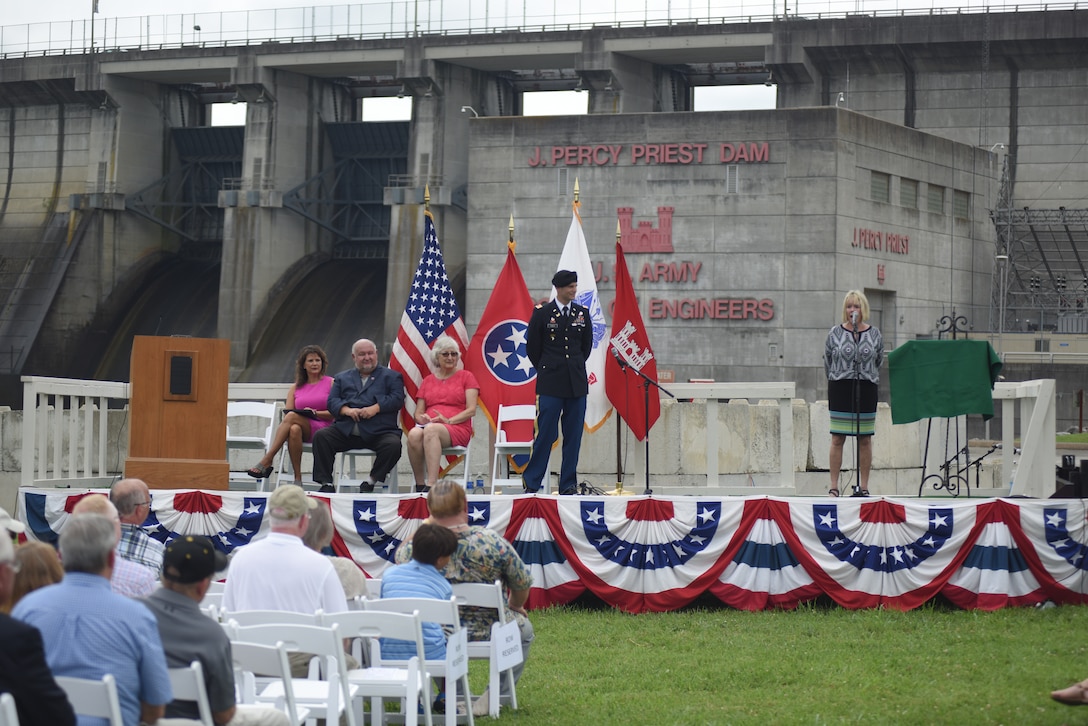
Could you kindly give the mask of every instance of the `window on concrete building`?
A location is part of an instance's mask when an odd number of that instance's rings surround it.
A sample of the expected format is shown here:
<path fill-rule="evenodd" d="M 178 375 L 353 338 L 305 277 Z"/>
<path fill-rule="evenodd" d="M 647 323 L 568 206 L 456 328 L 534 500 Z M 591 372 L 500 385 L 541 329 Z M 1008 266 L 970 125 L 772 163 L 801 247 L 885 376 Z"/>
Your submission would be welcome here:
<path fill-rule="evenodd" d="M 955 218 L 964 219 L 969 219 L 969 193 L 959 190 L 953 190 L 953 214 Z"/>
<path fill-rule="evenodd" d="M 588 115 L 589 93 L 572 91 L 527 91 L 522 94 L 522 116 L 579 115 Z"/>
<path fill-rule="evenodd" d="M 361 99 L 361 117 L 363 122 L 404 121 L 410 121 L 412 117 L 412 97 L 403 98 L 390 96 L 391 97 L 365 97 Z"/>
<path fill-rule="evenodd" d="M 912 179 L 900 178 L 900 205 L 907 208 L 914 209 L 918 209 L 918 181 Z"/>
<path fill-rule="evenodd" d="M 934 184 L 927 184 L 927 211 L 933 213 L 942 214 L 944 211 L 944 198 L 945 188 Z"/>
<path fill-rule="evenodd" d="M 244 126 L 246 122 L 246 103 L 238 102 L 240 103 L 216 103 L 208 104 L 209 110 L 210 126 Z"/>
<path fill-rule="evenodd" d="M 886 203 L 890 201 L 890 175 L 881 172 L 871 171 L 871 183 L 870 196 L 873 201 L 882 202 Z"/>
<path fill-rule="evenodd" d="M 725 193 L 730 194 L 737 194 L 739 186 L 739 166 L 734 164 L 725 166 Z"/>
<path fill-rule="evenodd" d="M 729 86 L 701 86 L 693 88 L 693 111 L 698 112 L 712 111 L 755 110 L 775 109 L 777 102 L 777 87 L 761 85 L 731 85 Z"/>
<path fill-rule="evenodd" d="M 557 168 L 557 196 L 562 197 L 566 197 L 569 191 L 569 169 L 564 167 Z"/>

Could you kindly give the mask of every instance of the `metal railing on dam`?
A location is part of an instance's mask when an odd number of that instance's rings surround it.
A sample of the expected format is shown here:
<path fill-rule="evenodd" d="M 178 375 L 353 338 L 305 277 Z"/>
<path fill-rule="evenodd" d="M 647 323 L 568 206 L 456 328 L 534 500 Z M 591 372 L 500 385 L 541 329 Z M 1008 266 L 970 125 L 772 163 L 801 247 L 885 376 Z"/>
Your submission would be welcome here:
<path fill-rule="evenodd" d="M 716 25 L 774 21 L 834 19 L 855 16 L 883 17 L 1077 10 L 1085 3 L 996 4 L 961 2 L 954 5 L 908 0 L 813 0 L 744 2 L 675 4 L 670 0 L 648 0 L 640 9 L 598 9 L 578 3 L 576 12 L 561 11 L 556 1 L 549 5 L 508 0 L 385 0 L 374 2 L 279 9 L 100 18 L 0 26 L 0 58 L 195 47 L 245 46 L 266 43 L 307 43 L 345 39 L 390 39 L 426 35 L 467 35 L 584 30 L 605 26 L 620 28 L 660 27 L 674 25 Z"/>

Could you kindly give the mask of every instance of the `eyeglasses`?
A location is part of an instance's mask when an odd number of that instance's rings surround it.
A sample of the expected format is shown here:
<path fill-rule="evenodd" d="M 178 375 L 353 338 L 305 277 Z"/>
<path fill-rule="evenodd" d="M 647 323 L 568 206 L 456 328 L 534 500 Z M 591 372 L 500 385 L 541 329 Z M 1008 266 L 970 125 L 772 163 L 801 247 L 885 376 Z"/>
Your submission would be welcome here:
<path fill-rule="evenodd" d="M 459 352 L 455 351 L 442 351 L 439 355 L 443 357 L 459 357 Z"/>

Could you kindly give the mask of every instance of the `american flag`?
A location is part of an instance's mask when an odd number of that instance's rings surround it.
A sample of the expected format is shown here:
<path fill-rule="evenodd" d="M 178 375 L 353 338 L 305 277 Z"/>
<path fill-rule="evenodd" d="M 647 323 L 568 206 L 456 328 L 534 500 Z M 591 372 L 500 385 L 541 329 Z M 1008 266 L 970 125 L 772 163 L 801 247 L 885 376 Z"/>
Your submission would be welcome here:
<path fill-rule="evenodd" d="M 439 336 L 446 333 L 458 342 L 463 355 L 467 349 L 468 337 L 462 315 L 450 285 L 431 212 L 425 211 L 424 249 L 415 273 L 388 367 L 402 373 L 406 391 L 406 404 L 401 413 L 402 425 L 406 430 L 414 425 L 413 415 L 417 391 L 423 379 L 433 371 L 431 360 L 430 347 Z"/>

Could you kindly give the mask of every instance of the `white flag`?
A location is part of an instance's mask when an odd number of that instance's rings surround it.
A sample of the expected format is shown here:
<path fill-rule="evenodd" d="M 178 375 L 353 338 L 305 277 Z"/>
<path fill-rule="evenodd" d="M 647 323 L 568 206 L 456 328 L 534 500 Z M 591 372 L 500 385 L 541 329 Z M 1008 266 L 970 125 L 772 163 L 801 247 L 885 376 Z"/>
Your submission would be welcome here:
<path fill-rule="evenodd" d="M 570 270 L 577 273 L 578 290 L 575 301 L 589 309 L 593 331 L 593 350 L 586 362 L 589 389 L 585 417 L 585 429 L 592 433 L 606 421 L 612 409 L 606 393 L 604 382 L 605 359 L 607 344 L 607 328 L 595 281 L 595 277 L 578 211 L 581 202 L 575 201 L 573 205 L 572 223 L 556 270 Z M 556 291 L 553 286 L 551 294 L 553 300 L 556 296 Z"/>

